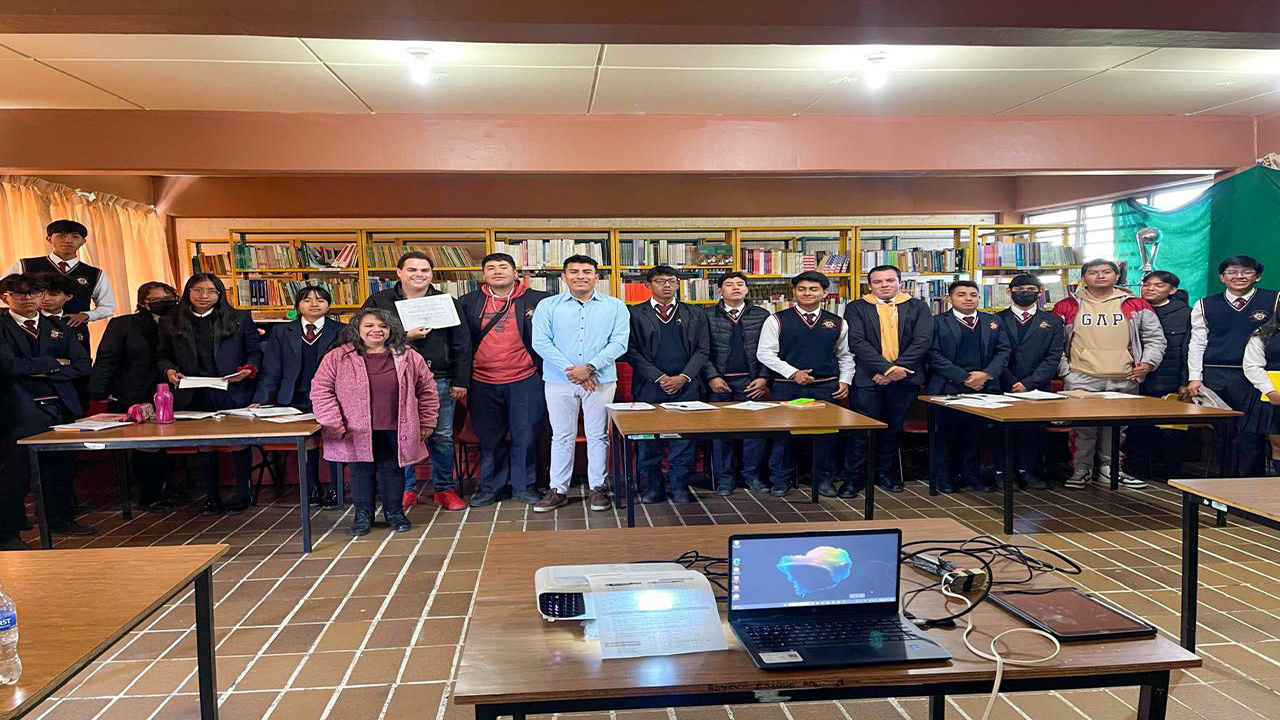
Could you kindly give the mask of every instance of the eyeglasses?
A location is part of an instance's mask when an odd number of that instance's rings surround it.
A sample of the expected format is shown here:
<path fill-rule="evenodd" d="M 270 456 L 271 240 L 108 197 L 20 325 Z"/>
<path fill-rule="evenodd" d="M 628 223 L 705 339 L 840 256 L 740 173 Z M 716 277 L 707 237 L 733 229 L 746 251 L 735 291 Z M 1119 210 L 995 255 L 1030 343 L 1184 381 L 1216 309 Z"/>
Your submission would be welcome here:
<path fill-rule="evenodd" d="M 215 288 L 191 288 L 189 292 L 193 295 L 208 296 L 214 296 L 219 294 L 219 291 Z"/>
<path fill-rule="evenodd" d="M 26 300 L 38 298 L 44 295 L 44 291 L 28 292 L 11 292 L 5 293 L 17 299 L 22 299 Z"/>
<path fill-rule="evenodd" d="M 651 284 L 660 285 L 674 285 L 678 283 L 678 278 L 656 278 L 650 281 Z"/>
<path fill-rule="evenodd" d="M 1257 275 L 1256 270 L 1233 269 L 1229 269 L 1221 273 L 1225 276 L 1230 277 L 1253 277 Z"/>

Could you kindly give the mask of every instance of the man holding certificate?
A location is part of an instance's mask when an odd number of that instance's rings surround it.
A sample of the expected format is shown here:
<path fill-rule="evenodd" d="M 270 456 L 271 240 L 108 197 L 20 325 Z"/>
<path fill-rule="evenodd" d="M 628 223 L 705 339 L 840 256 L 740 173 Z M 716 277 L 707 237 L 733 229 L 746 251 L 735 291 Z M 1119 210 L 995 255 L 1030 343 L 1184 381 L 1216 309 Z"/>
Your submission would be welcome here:
<path fill-rule="evenodd" d="M 381 309 L 397 314 L 404 325 L 410 344 L 422 355 L 435 378 L 440 404 L 437 424 L 427 443 L 432 467 L 433 498 L 435 503 L 446 510 L 461 510 L 466 506 L 458 495 L 454 469 L 453 419 L 455 401 L 466 395 L 471 375 L 472 345 L 467 325 L 459 322 L 455 299 L 433 287 L 433 263 L 425 253 L 413 251 L 402 255 L 397 264 L 398 281 L 392 288 L 380 291 L 370 296 L 363 306 Z M 413 465 L 405 468 L 404 509 L 417 503 L 416 482 Z"/>

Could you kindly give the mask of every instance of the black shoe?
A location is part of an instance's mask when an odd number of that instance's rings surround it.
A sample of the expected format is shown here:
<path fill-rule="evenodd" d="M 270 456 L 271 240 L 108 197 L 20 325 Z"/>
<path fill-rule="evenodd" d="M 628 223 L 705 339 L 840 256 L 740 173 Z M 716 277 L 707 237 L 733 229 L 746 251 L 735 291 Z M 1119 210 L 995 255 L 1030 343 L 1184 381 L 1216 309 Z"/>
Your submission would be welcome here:
<path fill-rule="evenodd" d="M 666 492 L 660 487 L 654 487 L 647 490 L 641 495 L 640 500 L 641 504 L 656 504 L 666 502 Z"/>
<path fill-rule="evenodd" d="M 836 497 L 838 494 L 833 482 L 829 480 L 825 480 L 818 483 L 816 490 L 818 495 L 824 497 Z"/>
<path fill-rule="evenodd" d="M 0 539 L 0 551 L 18 551 L 30 549 L 28 545 L 17 536 L 13 535 Z"/>
<path fill-rule="evenodd" d="M 384 513 L 384 518 L 393 532 L 405 532 L 410 530 L 412 526 L 402 510 L 388 515 Z"/>
<path fill-rule="evenodd" d="M 243 500 L 234 501 L 226 505 L 225 513 L 228 515 L 239 515 L 244 513 L 250 508 L 250 503 L 247 499 Z"/>
<path fill-rule="evenodd" d="M 896 493 L 900 493 L 904 491 L 904 486 L 901 481 L 890 479 L 882 479 L 877 484 L 879 488 L 887 492 Z"/>
<path fill-rule="evenodd" d="M 209 498 L 204 502 L 199 511 L 200 515 L 207 516 L 220 515 L 225 514 L 225 508 L 220 499 Z"/>
<path fill-rule="evenodd" d="M 1023 481 L 1027 489 L 1038 490 L 1048 489 L 1049 485 L 1046 481 L 1033 472 L 1029 471 L 1023 473 Z"/>
<path fill-rule="evenodd" d="M 771 488 L 770 485 L 759 479 L 755 479 L 748 482 L 748 487 L 750 491 L 760 494 L 767 494 L 771 492 Z"/>
<path fill-rule="evenodd" d="M 770 489 L 769 494 L 775 497 L 784 497 L 790 493 L 792 488 L 789 484 L 784 486 L 775 486 Z"/>
<path fill-rule="evenodd" d="M 322 493 L 318 500 L 314 503 L 318 505 L 323 509 L 336 509 L 339 505 L 337 494 L 335 490 L 331 488 Z"/>
<path fill-rule="evenodd" d="M 350 531 L 353 536 L 360 536 L 367 535 L 371 529 L 373 517 L 371 510 L 357 510 L 351 527 Z"/>
<path fill-rule="evenodd" d="M 499 502 L 498 494 L 486 491 L 479 491 L 474 493 L 468 502 L 470 507 L 477 508 L 489 506 Z"/>
<path fill-rule="evenodd" d="M 724 497 L 729 497 L 734 493 L 735 485 L 732 481 L 725 483 L 719 483 L 715 490 L 716 495 Z"/>
<path fill-rule="evenodd" d="M 837 494 L 838 498 L 848 499 L 855 498 L 860 492 L 860 487 L 850 482 L 844 482 L 840 487 Z"/>
<path fill-rule="evenodd" d="M 76 536 L 87 536 L 96 535 L 96 529 L 79 524 L 74 521 L 68 521 L 58 524 L 52 524 L 50 527 L 50 532 L 60 534 Z"/>
<path fill-rule="evenodd" d="M 939 493 L 948 494 L 953 494 L 956 492 L 956 488 L 949 482 L 936 482 L 936 488 Z"/>
<path fill-rule="evenodd" d="M 141 504 L 141 508 L 147 512 L 162 513 L 172 512 L 175 508 L 174 503 L 167 499 L 160 499 L 150 502 Z"/>
<path fill-rule="evenodd" d="M 535 504 L 541 499 L 542 495 L 535 490 L 531 489 L 513 494 L 513 499 L 519 500 L 519 501 L 529 505 Z"/>
<path fill-rule="evenodd" d="M 696 498 L 688 488 L 679 488 L 672 491 L 670 495 L 672 502 L 676 504 L 689 504 L 697 502 Z"/>

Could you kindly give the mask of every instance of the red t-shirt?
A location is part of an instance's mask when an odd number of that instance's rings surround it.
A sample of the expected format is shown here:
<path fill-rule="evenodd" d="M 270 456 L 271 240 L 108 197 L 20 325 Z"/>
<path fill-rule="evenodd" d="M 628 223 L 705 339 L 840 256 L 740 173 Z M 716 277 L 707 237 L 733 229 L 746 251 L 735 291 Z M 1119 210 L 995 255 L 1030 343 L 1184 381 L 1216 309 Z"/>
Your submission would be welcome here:
<path fill-rule="evenodd" d="M 364 359 L 368 376 L 370 392 L 371 430 L 396 430 L 398 426 L 399 399 L 398 394 L 398 378 L 392 352 L 385 351 L 377 354 L 365 354 Z"/>
<path fill-rule="evenodd" d="M 476 349 L 473 364 L 473 379 L 488 384 L 506 384 L 521 381 L 535 374 L 536 370 L 534 362 L 526 348 L 520 333 L 520 320 L 514 307 L 509 309 L 483 339 Z M 517 284 L 509 298 L 497 298 L 490 294 L 487 287 L 483 289 L 486 297 L 481 316 L 481 327 L 488 325 L 492 318 L 523 293 L 526 287 L 522 284 Z"/>

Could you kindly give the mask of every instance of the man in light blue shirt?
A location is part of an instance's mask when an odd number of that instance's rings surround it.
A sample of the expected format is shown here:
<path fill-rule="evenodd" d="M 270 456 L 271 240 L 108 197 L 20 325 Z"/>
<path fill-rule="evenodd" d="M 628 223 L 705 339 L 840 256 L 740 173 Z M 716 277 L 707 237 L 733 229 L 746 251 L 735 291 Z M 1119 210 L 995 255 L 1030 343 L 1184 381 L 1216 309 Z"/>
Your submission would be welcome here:
<path fill-rule="evenodd" d="M 607 405 L 613 401 L 617 376 L 615 361 L 627 351 L 630 325 L 628 309 L 622 301 L 596 291 L 598 261 L 586 256 L 574 255 L 565 260 L 561 281 L 566 291 L 541 301 L 534 312 L 532 348 L 542 357 L 546 399 L 553 433 L 549 491 L 534 505 L 533 512 L 551 512 L 568 503 L 567 493 L 573 470 L 579 415 L 581 411 L 587 446 L 589 490 L 587 504 L 594 512 L 611 509 L 605 474 L 608 452 Z"/>

